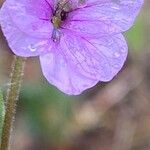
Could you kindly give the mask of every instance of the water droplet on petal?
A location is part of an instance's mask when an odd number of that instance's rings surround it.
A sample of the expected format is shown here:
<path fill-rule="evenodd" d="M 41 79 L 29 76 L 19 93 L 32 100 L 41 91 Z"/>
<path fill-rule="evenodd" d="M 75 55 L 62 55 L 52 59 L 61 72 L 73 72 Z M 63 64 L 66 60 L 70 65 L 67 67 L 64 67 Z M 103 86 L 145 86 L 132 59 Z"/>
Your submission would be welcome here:
<path fill-rule="evenodd" d="M 121 52 L 124 53 L 126 52 L 126 49 L 121 49 Z"/>
<path fill-rule="evenodd" d="M 117 52 L 115 52 L 114 55 L 116 58 L 120 57 L 120 54 Z"/>
<path fill-rule="evenodd" d="M 30 44 L 28 47 L 30 51 L 35 52 L 36 50 L 36 46 L 35 48 L 34 44 Z"/>
<path fill-rule="evenodd" d="M 54 28 L 52 34 L 52 40 L 55 42 L 59 42 L 61 37 L 61 34 L 59 30 Z"/>
<path fill-rule="evenodd" d="M 118 4 L 115 5 L 110 7 L 117 10 L 121 9 L 120 8 Z"/>
<path fill-rule="evenodd" d="M 120 66 L 117 64 L 115 64 L 114 67 L 118 69 Z"/>

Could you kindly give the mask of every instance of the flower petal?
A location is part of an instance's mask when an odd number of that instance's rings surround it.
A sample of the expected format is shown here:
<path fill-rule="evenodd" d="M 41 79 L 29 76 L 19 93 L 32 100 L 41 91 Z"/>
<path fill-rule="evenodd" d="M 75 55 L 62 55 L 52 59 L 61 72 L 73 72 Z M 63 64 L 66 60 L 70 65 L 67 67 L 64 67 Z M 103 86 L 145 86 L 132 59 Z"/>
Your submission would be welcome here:
<path fill-rule="evenodd" d="M 19 30 L 12 21 L 9 15 L 6 5 L 6 3 L 4 3 L 0 11 L 0 23 L 4 34 L 7 40 L 9 45 L 12 50 L 16 55 L 25 57 L 36 56 L 41 54 L 46 53 L 46 52 L 51 50 L 51 47 L 49 43 L 51 41 L 46 39 L 35 38 L 26 34 L 25 32 Z"/>
<path fill-rule="evenodd" d="M 94 2 L 89 5 L 89 3 L 86 7 L 79 9 L 78 9 L 69 14 L 70 15 L 68 21 L 68 23 L 64 24 L 63 27 L 71 30 L 72 31 L 76 32 L 81 35 L 88 36 L 99 36 L 106 34 L 110 34 L 119 33 L 128 30 L 133 24 L 135 19 L 138 14 L 141 7 L 143 3 L 143 0 L 102 0 L 104 1 Z"/>
<path fill-rule="evenodd" d="M 67 94 L 72 95 L 76 95 L 81 93 L 82 91 L 95 85 L 98 81 L 86 77 L 81 74 L 79 74 L 76 70 L 71 67 L 70 68 L 69 62 L 67 62 L 62 54 L 58 52 L 59 53 L 51 53 L 44 55 L 40 56 L 40 60 L 43 73 L 45 77 L 48 81 L 50 83 L 57 87 L 58 89 Z"/>
<path fill-rule="evenodd" d="M 91 87 L 100 81 L 108 81 L 112 79 L 119 71 L 122 67 L 126 59 L 127 55 L 127 46 L 123 36 L 120 34 L 112 37 L 108 36 L 97 39 L 83 39 L 83 38 L 65 34 L 61 39 L 60 44 L 56 47 L 54 52 L 46 55 L 40 56 L 40 59 L 43 72 L 44 75 L 49 82 L 54 85 L 62 91 L 66 93 L 75 95 L 81 93 L 82 91 Z"/>
<path fill-rule="evenodd" d="M 7 0 L 5 3 L 6 6 L 8 11 L 7 13 L 9 13 L 12 20 L 15 25 L 27 34 L 30 35 L 37 37 L 48 38 L 50 34 L 51 36 L 53 26 L 52 25 L 50 20 L 52 13 L 52 11 L 49 2 L 45 0 Z"/>
<path fill-rule="evenodd" d="M 86 76 L 93 79 L 97 79 L 101 81 L 110 81 L 119 71 L 122 67 L 126 59 L 127 55 L 128 48 L 125 40 L 121 33 L 119 34 L 111 36 L 104 36 L 100 38 L 85 38 L 70 34 L 71 33 L 67 33 L 61 39 L 60 46 L 60 50 L 62 51 L 66 58 L 72 66 L 75 66 L 76 70 Z"/>

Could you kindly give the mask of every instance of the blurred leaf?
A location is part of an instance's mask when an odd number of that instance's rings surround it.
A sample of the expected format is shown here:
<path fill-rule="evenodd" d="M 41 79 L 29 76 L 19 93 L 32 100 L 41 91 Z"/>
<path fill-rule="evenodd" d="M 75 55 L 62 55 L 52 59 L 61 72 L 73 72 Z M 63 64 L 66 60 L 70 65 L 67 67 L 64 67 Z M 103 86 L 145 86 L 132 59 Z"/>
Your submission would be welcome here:
<path fill-rule="evenodd" d="M 25 112 L 23 116 L 25 117 L 26 121 L 30 127 L 32 133 L 37 134 L 34 136 L 41 135 L 47 135 L 47 137 L 51 137 L 53 139 L 59 139 L 64 138 L 64 133 L 66 133 L 64 129 L 72 117 L 72 104 L 76 102 L 74 97 L 70 96 L 68 96 L 62 93 L 57 89 L 56 88 L 45 83 L 44 84 L 40 83 L 37 84 L 39 85 L 25 84 L 22 88 L 22 92 L 21 99 L 20 104 L 21 102 L 21 111 Z"/>
<path fill-rule="evenodd" d="M 0 90 L 0 134 L 1 136 L 2 129 L 4 118 L 5 111 L 4 106 L 3 95 L 1 89 Z"/>
<path fill-rule="evenodd" d="M 143 22 L 142 17 L 139 17 L 136 22 L 133 26 L 126 34 L 126 35 L 128 39 L 129 47 L 136 51 L 136 52 L 142 49 L 142 48 L 144 44 L 144 37 L 143 26 Z"/>

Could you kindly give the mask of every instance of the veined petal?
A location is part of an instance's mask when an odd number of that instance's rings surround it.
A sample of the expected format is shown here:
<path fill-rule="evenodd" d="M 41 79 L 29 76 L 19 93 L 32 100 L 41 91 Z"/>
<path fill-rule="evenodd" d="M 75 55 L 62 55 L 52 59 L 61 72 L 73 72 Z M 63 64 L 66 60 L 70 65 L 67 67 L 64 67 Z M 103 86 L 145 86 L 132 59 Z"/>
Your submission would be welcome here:
<path fill-rule="evenodd" d="M 61 38 L 60 45 L 57 46 L 55 52 L 40 57 L 41 64 L 44 75 L 49 82 L 54 85 L 61 90 L 66 93 L 75 95 L 81 93 L 82 91 L 91 87 L 100 81 L 109 81 L 119 72 L 123 65 L 126 59 L 127 55 L 127 46 L 123 36 L 120 34 L 111 37 L 107 36 L 100 39 L 85 39 L 71 35 L 65 35 Z"/>
<path fill-rule="evenodd" d="M 65 35 L 61 38 L 60 47 L 61 50 L 70 64 L 76 68 L 79 72 L 88 77 L 94 79 L 96 78 L 101 81 L 108 81 L 112 79 L 119 71 L 122 67 L 126 59 L 127 55 L 128 48 L 125 40 L 121 33 L 119 34 L 111 36 L 104 36 L 100 38 L 85 38 L 74 35 L 69 34 L 71 33 L 66 33 L 66 37 Z"/>
<path fill-rule="evenodd" d="M 40 60 L 43 73 L 45 77 L 48 81 L 51 84 L 57 87 L 61 91 L 70 95 L 76 95 L 81 93 L 82 91 L 95 85 L 98 81 L 86 77 L 81 74 L 78 73 L 75 69 L 70 66 L 70 62 L 66 61 L 63 55 L 62 55 L 59 50 L 57 53 L 51 53 L 44 55 L 40 56 Z"/>
<path fill-rule="evenodd" d="M 26 34 L 25 32 L 19 30 L 12 21 L 12 19 L 10 17 L 6 7 L 6 3 L 4 3 L 1 9 L 0 14 L 0 23 L 4 34 L 8 42 L 8 44 L 12 50 L 16 55 L 24 57 L 37 56 L 44 53 L 44 54 L 49 51 L 51 51 L 51 47 L 50 40 L 38 38 L 35 38 Z"/>
<path fill-rule="evenodd" d="M 47 38 L 51 35 L 53 26 L 52 25 L 50 20 L 52 13 L 51 7 L 48 1 L 44 0 L 7 0 L 5 3 L 7 10 L 10 15 L 10 17 L 15 25 L 27 34 L 30 35 L 35 36 L 33 37 Z"/>
<path fill-rule="evenodd" d="M 101 35 L 118 33 L 123 32 L 127 30 L 132 26 L 134 22 L 136 17 L 138 14 L 143 3 L 143 0 L 102 0 L 104 1 L 95 2 L 91 2 L 91 6 L 90 4 L 85 7 L 72 12 L 69 15 L 68 23 L 64 24 L 64 28 L 70 29 L 72 31 L 76 32 L 80 35 L 89 36 L 97 36 Z"/>

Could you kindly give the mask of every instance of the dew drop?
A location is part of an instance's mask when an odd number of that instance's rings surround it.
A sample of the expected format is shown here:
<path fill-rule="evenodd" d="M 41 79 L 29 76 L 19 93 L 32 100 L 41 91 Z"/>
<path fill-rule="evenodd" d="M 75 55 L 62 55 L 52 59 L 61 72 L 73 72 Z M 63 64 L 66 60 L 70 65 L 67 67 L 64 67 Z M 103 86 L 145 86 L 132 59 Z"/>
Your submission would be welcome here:
<path fill-rule="evenodd" d="M 120 66 L 117 64 L 115 64 L 114 67 L 118 69 Z"/>
<path fill-rule="evenodd" d="M 52 34 L 52 40 L 55 42 L 59 42 L 61 37 L 61 34 L 59 30 L 54 28 Z"/>
<path fill-rule="evenodd" d="M 119 10 L 119 6 L 117 5 L 115 6 L 110 7 L 117 10 Z"/>
<path fill-rule="evenodd" d="M 28 47 L 31 52 L 35 52 L 36 51 L 36 47 L 32 44 L 31 43 Z"/>
<path fill-rule="evenodd" d="M 121 49 L 121 52 L 124 53 L 126 52 L 126 49 Z"/>
<path fill-rule="evenodd" d="M 120 54 L 117 52 L 115 52 L 114 55 L 116 58 L 120 57 Z"/>

